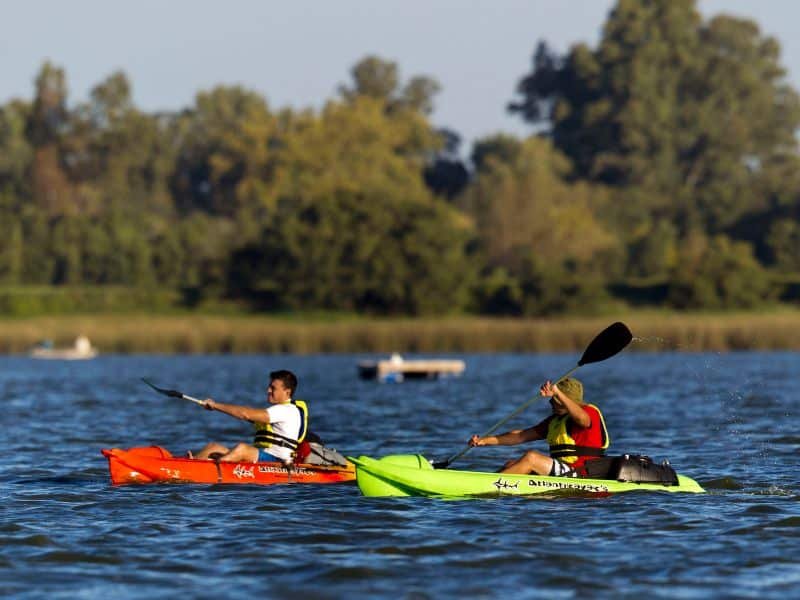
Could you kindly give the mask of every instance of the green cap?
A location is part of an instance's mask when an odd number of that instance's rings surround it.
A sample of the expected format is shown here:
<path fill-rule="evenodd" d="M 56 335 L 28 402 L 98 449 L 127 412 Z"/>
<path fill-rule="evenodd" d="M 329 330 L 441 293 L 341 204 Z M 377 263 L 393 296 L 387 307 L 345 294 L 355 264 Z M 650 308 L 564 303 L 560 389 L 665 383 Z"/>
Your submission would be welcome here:
<path fill-rule="evenodd" d="M 574 378 L 567 377 L 558 381 L 556 385 L 560 391 L 578 404 L 583 404 L 583 387 L 580 381 Z"/>

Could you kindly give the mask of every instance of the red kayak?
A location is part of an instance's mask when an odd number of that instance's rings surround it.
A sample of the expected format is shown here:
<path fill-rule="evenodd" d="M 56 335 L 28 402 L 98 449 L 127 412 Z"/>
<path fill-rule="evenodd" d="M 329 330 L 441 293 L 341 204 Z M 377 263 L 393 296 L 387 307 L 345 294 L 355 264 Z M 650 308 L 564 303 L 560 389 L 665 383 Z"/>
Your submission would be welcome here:
<path fill-rule="evenodd" d="M 170 452 L 159 446 L 128 448 L 103 449 L 102 453 L 108 460 L 112 484 L 147 483 L 159 482 L 220 484 L 237 483 L 266 485 L 292 483 L 315 483 L 319 484 L 355 481 L 355 466 L 348 462 L 347 466 L 298 463 L 288 470 L 281 462 L 242 463 L 192 459 L 173 456 Z"/>

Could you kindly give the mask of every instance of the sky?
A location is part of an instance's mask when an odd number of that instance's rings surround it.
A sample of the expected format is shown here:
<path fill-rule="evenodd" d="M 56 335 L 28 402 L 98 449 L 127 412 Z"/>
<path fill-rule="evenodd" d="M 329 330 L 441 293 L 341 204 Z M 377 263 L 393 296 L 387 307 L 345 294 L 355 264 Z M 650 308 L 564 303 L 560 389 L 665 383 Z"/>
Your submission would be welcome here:
<path fill-rule="evenodd" d="M 192 105 L 196 93 L 220 85 L 241 85 L 264 95 L 272 108 L 318 108 L 337 95 L 339 85 L 351 82 L 350 69 L 368 54 L 398 63 L 402 82 L 420 74 L 435 78 L 443 88 L 434 101 L 433 123 L 460 133 L 466 148 L 476 139 L 501 131 L 524 136 L 533 130 L 520 119 L 505 112 L 518 81 L 530 71 L 533 50 L 540 39 L 562 54 L 579 41 L 595 46 L 614 0 L 232 0 L 139 0 L 133 3 L 116 0 L 25 0 L 0 0 L 5 6 L 0 32 L 0 104 L 14 97 L 32 99 L 34 78 L 46 59 L 65 69 L 71 106 L 87 99 L 90 89 L 116 70 L 124 70 L 132 85 L 134 102 L 143 111 L 178 110 Z M 722 12 L 756 20 L 763 34 L 774 36 L 782 46 L 782 61 L 792 85 L 800 91 L 800 39 L 795 30 L 800 18 L 800 3 L 789 0 L 699 0 L 699 8 L 705 18 Z"/>

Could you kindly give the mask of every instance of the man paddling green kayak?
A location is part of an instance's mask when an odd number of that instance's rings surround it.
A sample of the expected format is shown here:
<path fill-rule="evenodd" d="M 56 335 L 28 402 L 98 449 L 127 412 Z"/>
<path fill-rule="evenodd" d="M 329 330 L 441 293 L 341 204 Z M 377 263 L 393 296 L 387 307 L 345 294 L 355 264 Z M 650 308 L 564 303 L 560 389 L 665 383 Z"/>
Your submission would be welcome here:
<path fill-rule="evenodd" d="M 519 458 L 508 461 L 499 472 L 509 474 L 530 474 L 556 476 L 578 476 L 587 461 L 598 458 L 604 455 L 610 441 L 602 413 L 597 406 L 584 403 L 582 383 L 573 377 L 566 377 L 553 384 L 547 380 L 540 388 L 540 395 L 550 398 L 552 414 L 533 427 L 482 437 L 474 434 L 468 443 L 471 447 L 494 445 L 514 445 L 544 439 L 550 444 L 550 456 L 530 449 Z"/>
<path fill-rule="evenodd" d="M 554 477 L 576 477 L 586 461 L 603 456 L 609 443 L 608 433 L 603 415 L 595 405 L 583 403 L 583 384 L 573 377 L 565 377 L 556 384 L 546 381 L 539 389 L 539 395 L 549 399 L 553 414 L 532 427 L 484 437 L 473 435 L 469 442 L 470 446 L 513 446 L 537 440 L 546 440 L 550 446 L 550 457 L 535 450 L 529 450 L 517 459 L 508 461 L 499 472 L 504 473 L 547 475 Z"/>
<path fill-rule="evenodd" d="M 631 342 L 634 336 L 622 322 L 616 322 L 598 334 L 589 345 L 575 367 L 558 379 L 555 386 L 548 381 L 540 389 L 540 395 L 551 398 L 552 415 L 534 427 L 494 436 L 489 435 L 534 402 L 535 398 L 521 405 L 510 415 L 495 424 L 482 436 L 473 436 L 465 449 L 443 461 L 431 461 L 420 455 L 389 455 L 378 460 L 365 456 L 350 459 L 356 466 L 357 486 L 365 496 L 409 496 L 452 497 L 549 494 L 555 491 L 561 492 L 600 495 L 631 491 L 705 492 L 697 482 L 685 476 L 678 475 L 666 460 L 657 465 L 648 456 L 627 454 L 616 457 L 603 457 L 609 439 L 601 413 L 595 405 L 584 404 L 582 384 L 569 376 L 580 366 L 602 361 L 617 354 Z M 545 438 L 550 444 L 551 456 L 530 452 L 519 459 L 506 464 L 502 474 L 451 470 L 449 466 L 472 447 L 497 444 L 510 445 Z"/>

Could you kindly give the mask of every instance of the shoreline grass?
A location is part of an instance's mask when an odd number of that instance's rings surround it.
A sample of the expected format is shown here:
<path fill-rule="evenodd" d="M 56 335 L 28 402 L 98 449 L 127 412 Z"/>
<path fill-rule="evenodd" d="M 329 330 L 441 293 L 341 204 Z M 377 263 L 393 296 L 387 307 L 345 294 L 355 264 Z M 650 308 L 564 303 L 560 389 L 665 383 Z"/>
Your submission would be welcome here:
<path fill-rule="evenodd" d="M 142 314 L 114 315 L 47 316 L 0 320 L 0 354 L 23 354 L 42 339 L 51 339 L 56 346 L 69 346 L 79 334 L 87 335 L 103 354 L 152 353 L 346 353 L 433 352 L 551 352 L 582 351 L 594 336 L 613 321 L 621 320 L 629 326 L 637 342 L 630 347 L 635 351 L 675 351 L 800 350 L 800 310 L 784 310 L 768 313 L 698 313 L 636 312 L 600 317 L 570 317 L 546 319 L 503 319 L 476 317 L 373 319 L 345 316 L 339 319 L 290 316 L 147 315 Z"/>

